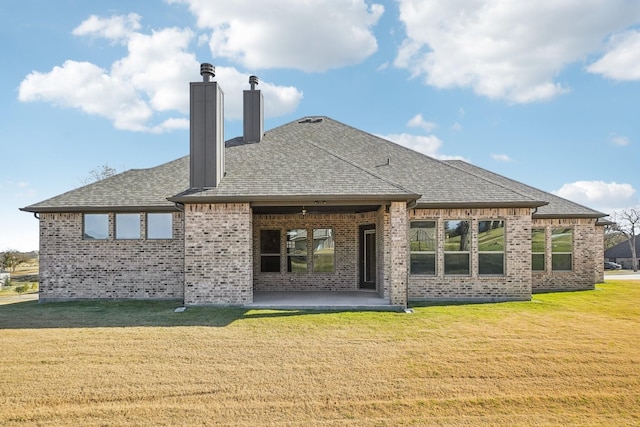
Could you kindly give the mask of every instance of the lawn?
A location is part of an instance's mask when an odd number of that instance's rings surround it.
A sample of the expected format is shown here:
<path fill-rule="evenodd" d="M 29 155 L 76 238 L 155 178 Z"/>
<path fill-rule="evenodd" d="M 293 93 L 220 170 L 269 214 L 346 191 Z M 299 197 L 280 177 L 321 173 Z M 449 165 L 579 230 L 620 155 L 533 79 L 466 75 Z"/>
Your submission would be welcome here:
<path fill-rule="evenodd" d="M 201 308 L 190 308 L 182 313 L 174 313 L 177 303 L 165 302 L 18 304 L 0 305 L 0 404 L 0 425 L 81 425 L 85 426 L 172 425 L 319 425 L 330 426 L 437 425 L 460 426 L 495 425 L 556 426 L 563 425 L 640 425 L 640 283 L 620 281 L 599 285 L 595 291 L 535 295 L 532 302 L 416 307 L 414 314 L 390 312 L 341 312 L 331 313 Z"/>

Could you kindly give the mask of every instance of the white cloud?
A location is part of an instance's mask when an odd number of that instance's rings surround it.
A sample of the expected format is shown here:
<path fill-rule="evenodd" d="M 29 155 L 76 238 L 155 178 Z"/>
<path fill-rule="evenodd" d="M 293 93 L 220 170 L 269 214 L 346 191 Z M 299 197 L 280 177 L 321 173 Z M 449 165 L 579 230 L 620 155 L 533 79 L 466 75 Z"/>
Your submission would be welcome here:
<path fill-rule="evenodd" d="M 561 197 L 571 200 L 575 202 L 607 213 L 633 206 L 638 205 L 638 199 L 636 195 L 636 191 L 631 184 L 611 182 L 609 183 L 601 181 L 576 181 L 576 182 L 564 184 L 559 190 L 552 192 Z"/>
<path fill-rule="evenodd" d="M 114 17 L 104 20 L 92 16 L 77 28 L 73 33 L 98 35 L 113 40 L 124 36 L 128 52 L 126 56 L 114 62 L 109 71 L 92 63 L 69 60 L 47 72 L 34 71 L 25 77 L 19 88 L 19 101 L 45 101 L 61 107 L 73 108 L 109 119 L 118 129 L 159 133 L 189 127 L 184 115 L 188 114 L 189 102 L 188 81 L 199 81 L 199 63 L 188 47 L 195 37 L 190 29 L 166 28 L 144 34 L 133 30 L 140 17 Z M 242 118 L 242 89 L 248 89 L 248 75 L 230 67 L 216 67 L 216 78 L 225 92 L 225 117 L 232 120 Z M 265 117 L 273 117 L 288 113 L 296 109 L 302 98 L 302 93 L 296 88 L 261 82 L 260 86 L 265 97 Z M 154 123 L 160 113 L 179 116 L 165 118 L 161 123 Z M 129 22 L 128 26 L 120 23 Z"/>
<path fill-rule="evenodd" d="M 403 133 L 399 134 L 377 135 L 378 136 L 418 152 L 437 159 L 444 160 L 464 160 L 462 157 L 439 154 L 438 151 L 441 147 L 443 143 L 438 137 L 432 135 L 428 136 L 422 136 Z"/>
<path fill-rule="evenodd" d="M 565 92 L 569 89 L 555 81 L 558 72 L 571 63 L 584 59 L 600 49 L 602 42 L 609 34 L 621 31 L 640 20 L 640 9 L 636 1 L 620 0 L 568 0 L 548 2 L 521 2 L 498 0 L 469 1 L 465 0 L 433 1 L 415 0 L 398 0 L 400 4 L 400 17 L 405 25 L 407 36 L 399 50 L 394 65 L 410 70 L 413 76 L 423 76 L 427 84 L 440 88 L 471 87 L 477 94 L 496 99 L 504 99 L 510 102 L 523 103 L 546 100 Z"/>
<path fill-rule="evenodd" d="M 125 41 L 135 31 L 141 29 L 140 21 L 141 17 L 133 12 L 127 15 L 113 16 L 109 18 L 102 18 L 95 15 L 92 15 L 72 31 L 72 34 L 78 36 L 89 36 L 100 37 L 115 41 Z"/>
<path fill-rule="evenodd" d="M 609 51 L 602 57 L 586 68 L 589 72 L 603 75 L 605 77 L 616 80 L 640 80 L 640 49 L 640 31 L 629 31 L 619 34 L 613 35 L 609 42 Z"/>
<path fill-rule="evenodd" d="M 611 138 L 611 142 L 616 145 L 620 146 L 624 146 L 629 145 L 630 141 L 628 137 L 624 136 L 614 136 Z"/>
<path fill-rule="evenodd" d="M 417 114 L 417 115 L 410 119 L 408 123 L 407 122 L 407 126 L 412 127 L 416 127 L 421 128 L 428 132 L 429 132 L 436 128 L 437 126 L 435 123 L 431 122 L 425 120 L 421 114 Z"/>
<path fill-rule="evenodd" d="M 262 0 L 258 1 L 244 0 L 167 0 L 171 3 L 187 4 L 191 12 L 196 16 L 199 27 L 211 30 L 209 46 L 214 57 L 223 57 L 241 64 L 249 69 L 292 68 L 310 72 L 323 71 L 333 68 L 360 63 L 377 50 L 377 42 L 371 30 L 384 12 L 384 6 L 377 4 L 368 5 L 364 0 L 318 0 L 313 2 L 294 0 Z"/>
<path fill-rule="evenodd" d="M 496 154 L 492 153 L 491 156 L 492 159 L 501 162 L 511 162 L 512 160 L 508 155 L 504 154 Z"/>
<path fill-rule="evenodd" d="M 459 122 L 455 122 L 451 127 L 450 129 L 454 131 L 458 132 L 462 131 L 463 127 L 462 126 Z"/>
<path fill-rule="evenodd" d="M 141 131 L 145 129 L 144 123 L 152 117 L 152 110 L 140 97 L 133 86 L 129 83 L 109 74 L 98 66 L 87 62 L 79 62 L 68 60 L 61 66 L 56 66 L 49 73 L 32 72 L 21 82 L 19 90 L 19 100 L 24 102 L 29 101 L 41 101 L 50 102 L 55 105 L 80 109 L 86 113 L 98 115 L 110 119 L 116 128 Z"/>

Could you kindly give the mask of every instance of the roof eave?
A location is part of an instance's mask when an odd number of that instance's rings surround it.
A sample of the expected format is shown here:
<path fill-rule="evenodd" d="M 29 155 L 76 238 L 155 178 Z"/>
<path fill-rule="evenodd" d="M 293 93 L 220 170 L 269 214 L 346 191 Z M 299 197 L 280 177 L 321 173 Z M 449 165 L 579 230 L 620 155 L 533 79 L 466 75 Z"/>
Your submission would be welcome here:
<path fill-rule="evenodd" d="M 538 219 L 565 219 L 572 218 L 595 219 L 599 219 L 607 216 L 608 215 L 598 212 L 594 212 L 593 214 L 589 214 L 585 213 L 581 214 L 533 214 L 531 218 Z M 604 223 L 610 221 L 605 221 L 599 220 L 599 225 L 608 225 Z"/>
<path fill-rule="evenodd" d="M 408 203 L 415 201 L 421 197 L 419 194 L 387 194 L 383 195 L 295 195 L 277 196 L 271 195 L 237 196 L 197 196 L 191 195 L 170 197 L 166 200 L 176 203 L 189 204 L 212 203 L 250 203 L 254 206 L 277 206 L 318 205 L 316 204 L 343 206 L 347 205 L 382 204 L 394 201 L 400 201 Z"/>
<path fill-rule="evenodd" d="M 19 208 L 20 211 L 35 213 L 93 213 L 116 212 L 121 212 L 125 213 L 130 212 L 159 212 L 178 211 L 179 209 L 173 205 L 165 204 L 167 205 L 147 205 L 125 206 L 78 206 L 48 207 L 28 206 L 23 208 Z"/>
<path fill-rule="evenodd" d="M 537 201 L 521 201 L 499 202 L 492 202 L 480 201 L 468 202 L 456 201 L 454 202 L 418 202 L 415 207 L 417 209 L 454 209 L 477 208 L 535 208 L 547 205 L 549 202 Z"/>

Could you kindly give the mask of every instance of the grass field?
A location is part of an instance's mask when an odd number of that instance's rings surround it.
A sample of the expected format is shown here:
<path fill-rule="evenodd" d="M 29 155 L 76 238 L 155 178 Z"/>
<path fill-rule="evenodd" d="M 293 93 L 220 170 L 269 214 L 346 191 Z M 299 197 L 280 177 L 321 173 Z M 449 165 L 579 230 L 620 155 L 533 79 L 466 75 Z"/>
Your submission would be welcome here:
<path fill-rule="evenodd" d="M 0 425 L 80 425 L 84 426 L 173 425 L 315 425 L 334 426 L 435 425 L 466 426 L 489 425 L 557 426 L 576 425 L 640 425 L 640 283 L 620 281 L 599 285 L 595 291 L 535 295 L 533 302 L 417 307 L 414 314 L 383 312 L 352 312 L 330 313 L 200 308 L 174 313 L 177 303 L 157 302 L 38 304 L 32 301 L 0 306 Z"/>

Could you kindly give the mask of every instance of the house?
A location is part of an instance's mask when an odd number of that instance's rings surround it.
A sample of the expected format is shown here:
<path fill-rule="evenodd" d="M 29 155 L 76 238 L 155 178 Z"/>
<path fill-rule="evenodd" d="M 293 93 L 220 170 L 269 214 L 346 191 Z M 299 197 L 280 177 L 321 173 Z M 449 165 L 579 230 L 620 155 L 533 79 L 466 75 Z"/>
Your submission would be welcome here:
<path fill-rule="evenodd" d="M 604 253 L 604 260 L 614 262 L 620 264 L 625 269 L 633 269 L 633 259 L 631 251 L 630 241 L 626 240 L 608 249 Z M 636 236 L 635 241 L 635 245 L 636 255 L 640 256 L 640 236 Z M 640 257 L 638 260 L 638 265 L 640 265 Z"/>
<path fill-rule="evenodd" d="M 190 83 L 190 154 L 154 168 L 131 170 L 21 209 L 36 214 L 40 224 L 40 298 L 41 302 L 80 299 L 180 299 L 186 304 L 250 305 L 257 295 L 278 291 L 313 291 L 374 293 L 393 307 L 406 307 L 409 301 L 490 301 L 529 300 L 534 292 L 593 289 L 603 278 L 603 214 L 461 161 L 439 161 L 324 116 L 305 117 L 265 132 L 263 128 L 263 99 L 254 76 L 250 79 L 251 89 L 244 91 L 244 135 L 224 142 L 223 95 L 210 64 L 201 64 L 202 82 Z"/>
<path fill-rule="evenodd" d="M 10 279 L 10 273 L 0 269 L 0 289 L 3 285 L 4 286 L 9 283 Z"/>

